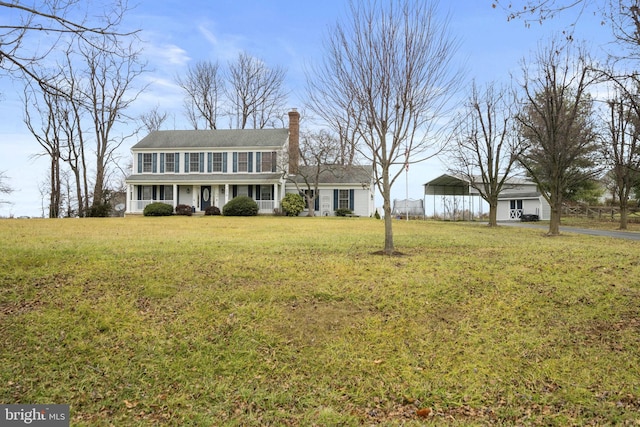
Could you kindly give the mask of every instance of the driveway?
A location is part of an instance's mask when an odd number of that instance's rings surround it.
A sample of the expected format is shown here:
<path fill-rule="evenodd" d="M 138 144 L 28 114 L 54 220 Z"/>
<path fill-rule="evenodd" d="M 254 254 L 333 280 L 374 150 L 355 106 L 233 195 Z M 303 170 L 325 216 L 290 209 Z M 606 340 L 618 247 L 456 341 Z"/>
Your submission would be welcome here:
<path fill-rule="evenodd" d="M 590 229 L 571 227 L 561 226 L 559 230 L 563 233 L 573 233 L 589 235 L 624 239 L 631 240 L 640 240 L 640 233 L 638 232 L 615 231 L 609 230 Z M 546 230 L 549 228 L 548 224 L 538 224 L 526 222 L 508 221 L 503 222 L 499 222 L 498 225 L 503 226 L 509 226 L 527 228 Z"/>

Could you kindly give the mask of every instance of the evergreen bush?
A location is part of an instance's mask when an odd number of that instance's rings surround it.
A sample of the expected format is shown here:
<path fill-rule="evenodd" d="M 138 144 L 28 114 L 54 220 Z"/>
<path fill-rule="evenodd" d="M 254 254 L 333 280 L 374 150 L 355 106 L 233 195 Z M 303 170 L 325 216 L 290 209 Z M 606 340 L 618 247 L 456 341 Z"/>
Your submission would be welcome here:
<path fill-rule="evenodd" d="M 211 215 L 221 215 L 221 212 L 219 208 L 215 206 L 210 206 L 205 209 L 205 214 L 206 216 Z"/>
<path fill-rule="evenodd" d="M 144 208 L 143 213 L 144 216 L 171 216 L 173 213 L 173 207 L 168 204 L 160 202 L 156 202 L 149 204 Z"/>
<path fill-rule="evenodd" d="M 352 212 L 350 209 L 344 208 L 340 208 L 335 211 L 337 217 L 338 216 L 344 216 L 352 214 Z"/>
<path fill-rule="evenodd" d="M 238 196 L 229 201 L 223 208 L 221 213 L 225 216 L 253 216 L 257 215 L 259 209 L 257 203 L 251 198 L 247 196 Z"/>
<path fill-rule="evenodd" d="M 305 203 L 303 198 L 300 194 L 294 193 L 287 193 L 280 204 L 288 216 L 298 216 L 305 208 Z"/>
<path fill-rule="evenodd" d="M 111 213 L 112 207 L 107 201 L 103 203 L 97 204 L 90 207 L 87 213 L 87 217 L 109 217 Z"/>
<path fill-rule="evenodd" d="M 180 204 L 176 206 L 175 211 L 176 215 L 192 216 L 193 212 L 193 207 L 185 204 Z"/>

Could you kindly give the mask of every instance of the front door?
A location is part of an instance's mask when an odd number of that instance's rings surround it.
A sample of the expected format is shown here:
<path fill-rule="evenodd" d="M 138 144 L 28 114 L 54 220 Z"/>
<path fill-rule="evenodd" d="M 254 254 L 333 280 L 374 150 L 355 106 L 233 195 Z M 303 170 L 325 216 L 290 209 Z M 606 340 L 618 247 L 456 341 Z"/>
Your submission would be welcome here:
<path fill-rule="evenodd" d="M 211 206 L 211 186 L 202 186 L 201 189 L 201 202 L 200 206 L 202 211 Z"/>

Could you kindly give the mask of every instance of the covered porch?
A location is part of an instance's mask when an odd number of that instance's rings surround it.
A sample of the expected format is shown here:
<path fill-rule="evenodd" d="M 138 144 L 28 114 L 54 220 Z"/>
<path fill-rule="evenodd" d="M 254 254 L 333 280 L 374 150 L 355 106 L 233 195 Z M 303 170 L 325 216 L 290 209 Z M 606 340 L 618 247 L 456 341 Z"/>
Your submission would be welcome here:
<path fill-rule="evenodd" d="M 158 175 L 155 180 L 148 177 L 135 176 L 126 181 L 127 187 L 126 214 L 142 214 L 145 207 L 151 203 L 158 202 L 167 203 L 174 207 L 181 205 L 191 206 L 195 212 L 203 212 L 210 206 L 221 208 L 233 198 L 239 196 L 249 196 L 258 204 L 259 214 L 273 214 L 274 210 L 280 208 L 280 202 L 284 196 L 284 183 L 280 181 L 279 176 L 277 180 L 262 181 L 237 179 L 220 182 L 222 177 L 214 176 L 218 179 L 184 180 L 172 180 L 168 177 Z"/>

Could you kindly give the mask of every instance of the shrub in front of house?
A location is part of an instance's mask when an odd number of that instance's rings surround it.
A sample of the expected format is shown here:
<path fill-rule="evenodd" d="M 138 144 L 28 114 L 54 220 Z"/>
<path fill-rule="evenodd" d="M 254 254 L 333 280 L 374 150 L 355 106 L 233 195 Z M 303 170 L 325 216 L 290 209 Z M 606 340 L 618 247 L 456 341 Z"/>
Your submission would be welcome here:
<path fill-rule="evenodd" d="M 178 215 L 190 216 L 193 214 L 193 210 L 191 206 L 184 204 L 180 204 L 176 206 L 175 210 L 175 214 Z"/>
<path fill-rule="evenodd" d="M 283 199 L 281 203 L 282 208 L 286 213 L 287 216 L 297 216 L 303 211 L 305 207 L 305 203 L 303 198 L 300 194 L 292 193 L 287 193 Z"/>
<path fill-rule="evenodd" d="M 351 213 L 353 212 L 349 209 L 345 208 L 340 208 L 335 211 L 337 217 L 338 216 L 345 216 L 353 214 Z"/>
<path fill-rule="evenodd" d="M 173 207 L 168 204 L 159 202 L 155 202 L 149 204 L 144 208 L 143 213 L 144 216 L 171 216 L 173 213 Z"/>
<path fill-rule="evenodd" d="M 219 208 L 215 206 L 210 206 L 205 209 L 205 214 L 206 216 L 211 215 L 221 215 L 221 212 Z"/>
<path fill-rule="evenodd" d="M 238 196 L 229 201 L 223 208 L 221 213 L 225 216 L 253 216 L 257 215 L 259 209 L 257 203 L 251 198 L 247 196 Z"/>

